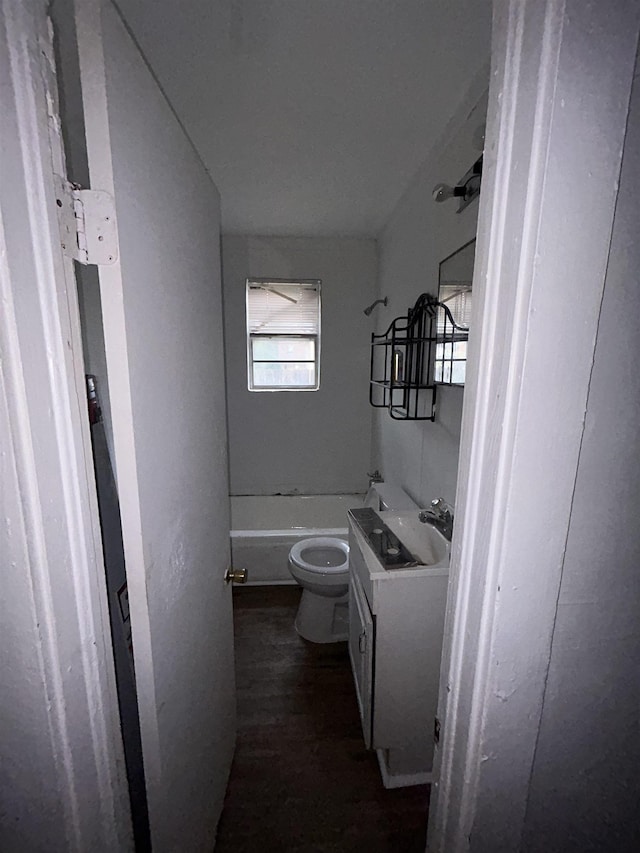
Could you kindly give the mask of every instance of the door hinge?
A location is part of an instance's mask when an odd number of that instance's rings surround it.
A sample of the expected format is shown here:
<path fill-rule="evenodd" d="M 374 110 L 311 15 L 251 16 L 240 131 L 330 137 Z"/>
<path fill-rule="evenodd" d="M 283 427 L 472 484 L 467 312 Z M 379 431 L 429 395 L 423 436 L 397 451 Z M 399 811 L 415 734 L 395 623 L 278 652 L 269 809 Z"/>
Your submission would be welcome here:
<path fill-rule="evenodd" d="M 439 744 L 441 728 L 441 724 L 439 718 L 435 717 L 434 720 L 434 742 L 436 745 Z"/>
<path fill-rule="evenodd" d="M 107 191 L 81 189 L 56 175 L 56 200 L 61 239 L 61 246 L 65 255 L 83 264 L 109 265 L 115 263 L 118 257 L 117 233 L 114 202 L 112 197 Z"/>

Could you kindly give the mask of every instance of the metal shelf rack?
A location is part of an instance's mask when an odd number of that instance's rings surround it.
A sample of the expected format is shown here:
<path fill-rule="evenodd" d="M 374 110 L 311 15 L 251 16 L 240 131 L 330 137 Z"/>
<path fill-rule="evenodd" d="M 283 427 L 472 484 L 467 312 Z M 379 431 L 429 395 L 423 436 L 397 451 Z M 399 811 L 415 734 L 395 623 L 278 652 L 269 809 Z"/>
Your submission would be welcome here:
<path fill-rule="evenodd" d="M 436 316 L 439 303 L 431 294 L 422 293 L 406 316 L 397 317 L 383 334 L 371 334 L 371 363 L 370 402 L 373 407 L 386 408 L 394 420 L 421 420 L 434 421 L 436 410 L 436 386 L 432 380 L 436 340 Z"/>

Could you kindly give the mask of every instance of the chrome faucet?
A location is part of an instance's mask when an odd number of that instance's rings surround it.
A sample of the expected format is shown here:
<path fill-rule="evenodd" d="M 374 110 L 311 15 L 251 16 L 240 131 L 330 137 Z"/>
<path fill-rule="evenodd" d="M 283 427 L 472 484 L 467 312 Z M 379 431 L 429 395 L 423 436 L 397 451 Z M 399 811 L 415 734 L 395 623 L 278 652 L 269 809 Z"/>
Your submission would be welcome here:
<path fill-rule="evenodd" d="M 418 517 L 421 522 L 431 524 L 450 542 L 452 538 L 454 517 L 452 507 L 445 502 L 443 498 L 438 498 L 431 501 L 430 508 L 420 511 Z"/>

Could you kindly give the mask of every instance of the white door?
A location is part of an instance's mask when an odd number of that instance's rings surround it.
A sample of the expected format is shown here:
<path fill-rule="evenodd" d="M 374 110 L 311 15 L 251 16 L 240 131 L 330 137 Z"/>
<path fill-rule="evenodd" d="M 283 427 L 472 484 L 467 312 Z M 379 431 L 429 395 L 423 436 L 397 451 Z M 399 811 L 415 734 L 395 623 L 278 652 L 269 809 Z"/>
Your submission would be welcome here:
<path fill-rule="evenodd" d="M 118 236 L 117 260 L 99 268 L 102 313 L 113 436 L 114 462 L 120 503 L 133 639 L 136 680 L 153 851 L 212 850 L 234 748 L 235 716 L 231 590 L 223 578 L 229 563 L 229 512 L 219 244 L 219 194 L 112 3 L 101 0 L 77 0 L 75 7 L 81 82 L 91 189 L 108 191 L 114 197 Z"/>

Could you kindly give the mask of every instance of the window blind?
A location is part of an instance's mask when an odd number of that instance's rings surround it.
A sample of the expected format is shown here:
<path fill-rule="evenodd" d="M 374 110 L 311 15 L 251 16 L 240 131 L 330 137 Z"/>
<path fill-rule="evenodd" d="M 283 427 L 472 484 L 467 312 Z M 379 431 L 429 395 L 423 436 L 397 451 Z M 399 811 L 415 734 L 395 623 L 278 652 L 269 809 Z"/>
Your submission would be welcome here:
<path fill-rule="evenodd" d="M 472 292 L 470 288 L 458 285 L 441 285 L 439 291 L 439 301 L 447 306 L 452 315 L 456 325 L 469 329 L 471 319 L 472 297 Z M 441 308 L 438 312 L 437 323 L 437 335 L 442 337 L 445 333 L 445 320 L 449 327 L 446 332 L 451 334 L 450 324 L 444 311 Z"/>
<path fill-rule="evenodd" d="M 250 334 L 319 335 L 320 311 L 320 283 L 304 283 L 254 282 L 249 281 L 247 288 L 247 326 Z"/>

